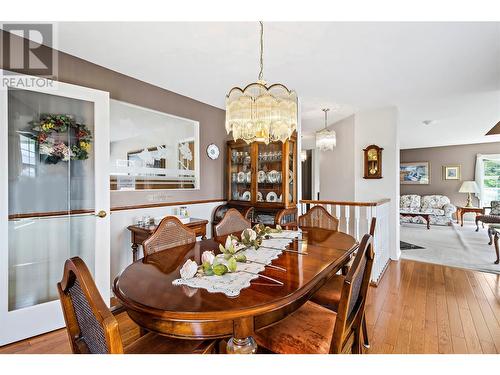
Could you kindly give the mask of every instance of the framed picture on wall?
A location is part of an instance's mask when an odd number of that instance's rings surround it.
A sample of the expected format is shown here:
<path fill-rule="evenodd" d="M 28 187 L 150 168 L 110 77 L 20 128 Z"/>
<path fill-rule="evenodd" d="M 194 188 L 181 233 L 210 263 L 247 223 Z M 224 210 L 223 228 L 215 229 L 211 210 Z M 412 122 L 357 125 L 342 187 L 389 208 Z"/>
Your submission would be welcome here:
<path fill-rule="evenodd" d="M 461 178 L 461 166 L 459 165 L 452 165 L 448 166 L 443 166 L 443 179 L 446 180 L 460 180 Z"/>
<path fill-rule="evenodd" d="M 430 162 L 408 162 L 406 163 L 400 163 L 400 183 L 403 184 L 416 184 L 414 185 L 429 184 L 430 182 Z"/>

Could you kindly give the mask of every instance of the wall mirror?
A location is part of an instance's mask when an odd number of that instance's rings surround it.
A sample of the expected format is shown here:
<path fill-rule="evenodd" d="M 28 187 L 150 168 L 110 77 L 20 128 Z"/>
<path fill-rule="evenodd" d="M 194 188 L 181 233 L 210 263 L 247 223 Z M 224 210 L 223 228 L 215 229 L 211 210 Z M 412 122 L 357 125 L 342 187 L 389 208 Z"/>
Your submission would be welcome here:
<path fill-rule="evenodd" d="M 146 108 L 115 100 L 110 100 L 110 190 L 121 191 L 159 189 L 199 189 L 199 122 L 178 117 Z"/>

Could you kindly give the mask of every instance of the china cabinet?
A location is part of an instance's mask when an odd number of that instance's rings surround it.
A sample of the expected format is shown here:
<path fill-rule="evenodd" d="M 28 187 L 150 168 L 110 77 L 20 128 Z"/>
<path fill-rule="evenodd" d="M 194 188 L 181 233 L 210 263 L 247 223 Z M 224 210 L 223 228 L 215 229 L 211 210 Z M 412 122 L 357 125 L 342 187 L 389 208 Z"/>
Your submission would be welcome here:
<path fill-rule="evenodd" d="M 291 139 L 285 142 L 277 142 L 266 144 L 262 142 L 256 142 L 249 144 L 243 141 L 228 141 L 227 169 L 228 205 L 238 208 L 242 211 L 249 207 L 253 207 L 250 219 L 255 223 L 259 222 L 269 225 L 284 224 L 296 221 L 296 215 L 292 210 L 296 208 L 297 198 L 297 150 L 296 135 L 294 134 Z M 280 223 L 276 222 L 277 217 L 284 221 Z M 285 215 L 280 211 L 287 210 Z"/>

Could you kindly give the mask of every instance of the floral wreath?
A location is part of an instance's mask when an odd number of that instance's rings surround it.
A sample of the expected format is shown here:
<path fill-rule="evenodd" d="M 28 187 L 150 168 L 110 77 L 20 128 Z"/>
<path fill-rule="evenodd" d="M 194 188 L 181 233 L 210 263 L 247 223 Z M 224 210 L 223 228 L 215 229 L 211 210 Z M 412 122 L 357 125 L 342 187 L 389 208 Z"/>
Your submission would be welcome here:
<path fill-rule="evenodd" d="M 41 155 L 46 155 L 45 162 L 49 164 L 55 164 L 60 161 L 79 160 L 84 160 L 88 159 L 92 138 L 91 132 L 85 124 L 79 123 L 74 120 L 73 116 L 61 114 L 42 114 L 38 121 L 34 121 L 30 122 L 32 129 L 38 133 L 37 137 Z M 54 135 L 57 133 L 65 133 L 71 130 L 74 131 L 76 141 L 70 148 L 67 144 L 60 140 Z"/>

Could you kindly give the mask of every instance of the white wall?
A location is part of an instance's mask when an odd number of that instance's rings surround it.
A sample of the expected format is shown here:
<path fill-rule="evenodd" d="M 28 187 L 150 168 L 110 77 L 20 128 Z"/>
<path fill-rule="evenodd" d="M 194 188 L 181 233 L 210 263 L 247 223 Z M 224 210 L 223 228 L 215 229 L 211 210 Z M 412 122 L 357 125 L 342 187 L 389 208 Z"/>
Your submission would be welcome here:
<path fill-rule="evenodd" d="M 388 107 L 373 110 L 360 112 L 355 114 L 354 141 L 355 156 L 354 160 L 355 196 L 355 201 L 372 201 L 387 198 L 391 198 L 390 216 L 389 220 L 391 259 L 398 259 L 400 255 L 399 240 L 399 216 L 398 212 L 399 190 L 399 158 L 400 154 L 399 145 L 399 116 L 397 107 Z M 383 148 L 382 155 L 382 179 L 363 179 L 364 162 L 363 149 L 372 144 L 375 144 Z"/>
<path fill-rule="evenodd" d="M 398 110 L 395 106 L 360 112 L 328 127 L 337 131 L 337 146 L 333 151 L 319 152 L 319 171 L 320 199 L 342 201 L 373 201 L 386 198 L 391 198 L 389 218 L 391 259 L 398 259 L 400 255 L 399 242 L 399 220 L 398 215 L 399 185 L 399 127 Z M 362 150 L 372 143 L 384 148 L 382 155 L 383 161 L 382 170 L 384 178 L 376 180 L 363 179 L 364 162 Z"/>
<path fill-rule="evenodd" d="M 337 145 L 333 151 L 318 151 L 319 157 L 319 164 L 320 186 L 319 191 L 321 200 L 353 201 L 355 197 L 355 177 L 354 173 L 355 151 L 354 143 L 355 129 L 355 116 L 350 116 L 328 127 L 330 129 L 336 131 Z"/>

